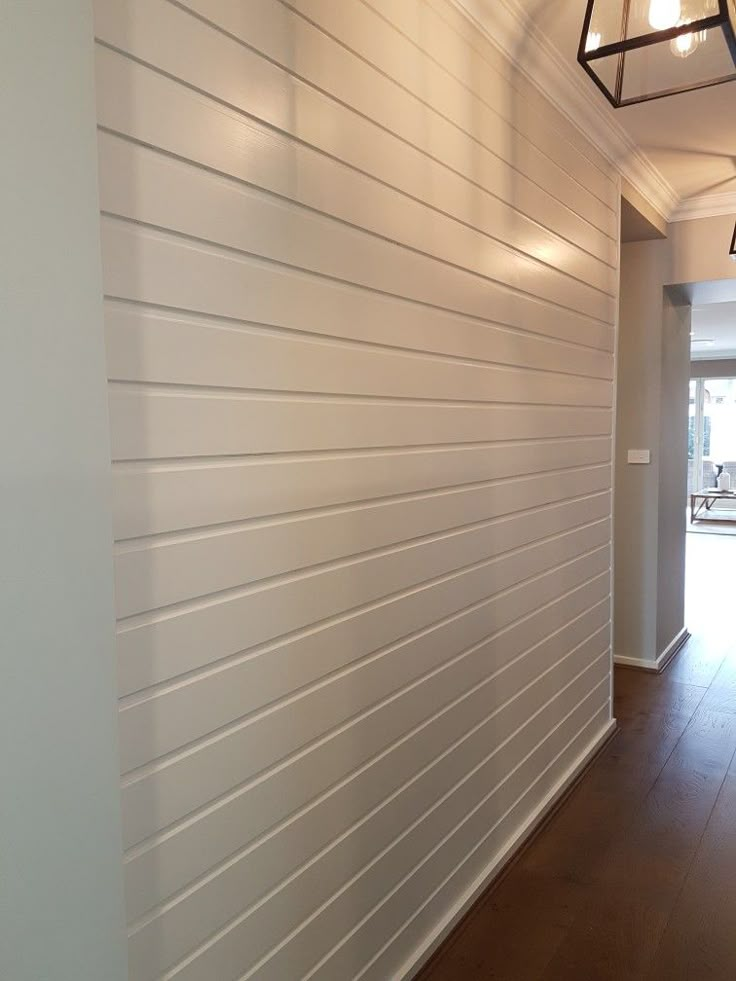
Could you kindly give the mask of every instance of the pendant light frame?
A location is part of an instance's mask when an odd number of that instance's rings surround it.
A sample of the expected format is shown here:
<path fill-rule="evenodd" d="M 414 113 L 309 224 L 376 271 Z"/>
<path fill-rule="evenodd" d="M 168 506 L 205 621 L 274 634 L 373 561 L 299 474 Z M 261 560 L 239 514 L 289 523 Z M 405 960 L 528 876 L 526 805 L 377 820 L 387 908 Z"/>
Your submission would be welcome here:
<path fill-rule="evenodd" d="M 578 61 L 614 108 L 626 106 L 725 83 L 736 79 L 736 0 L 718 0 L 719 9 L 718 13 L 663 30 L 654 30 L 642 35 L 627 37 L 632 0 L 623 0 L 622 19 L 620 33 L 622 40 L 585 51 L 596 3 L 606 3 L 610 0 L 587 0 L 586 10 L 578 52 Z M 625 99 L 622 95 L 626 54 L 631 51 L 671 41 L 679 36 L 717 29 L 722 30 L 734 64 L 734 71 L 730 74 L 702 82 L 696 82 L 653 93 Z M 595 71 L 595 61 L 618 54 L 618 62 L 614 92 L 610 90 Z"/>
<path fill-rule="evenodd" d="M 736 261 L 736 225 L 735 223 L 729 254 L 730 258 L 734 261 Z"/>

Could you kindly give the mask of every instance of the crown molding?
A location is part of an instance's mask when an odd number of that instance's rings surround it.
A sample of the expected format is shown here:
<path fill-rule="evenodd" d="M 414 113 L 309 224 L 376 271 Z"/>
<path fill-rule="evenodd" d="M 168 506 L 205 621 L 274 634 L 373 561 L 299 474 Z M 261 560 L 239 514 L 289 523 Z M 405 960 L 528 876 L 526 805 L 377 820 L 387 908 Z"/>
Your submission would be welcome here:
<path fill-rule="evenodd" d="M 670 218 L 671 221 L 679 221 L 727 215 L 732 216 L 736 215 L 736 191 L 694 196 L 683 200 L 676 209 Z"/>
<path fill-rule="evenodd" d="M 618 173 L 637 189 L 664 220 L 668 221 L 679 205 L 679 197 L 669 183 L 646 155 L 635 143 L 615 117 L 615 112 L 580 69 L 568 63 L 522 8 L 516 0 L 451 0 L 513 64 L 525 76 L 545 95 L 598 150 L 612 165 Z"/>

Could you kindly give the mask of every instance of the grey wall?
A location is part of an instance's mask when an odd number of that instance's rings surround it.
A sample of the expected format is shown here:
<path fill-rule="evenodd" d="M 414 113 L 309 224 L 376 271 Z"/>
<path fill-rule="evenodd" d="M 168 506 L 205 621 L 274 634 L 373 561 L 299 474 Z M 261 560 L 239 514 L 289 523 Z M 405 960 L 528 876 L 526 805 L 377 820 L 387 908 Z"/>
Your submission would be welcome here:
<path fill-rule="evenodd" d="M 673 290 L 665 289 L 661 341 L 660 414 L 658 512 L 657 651 L 662 653 L 682 629 L 684 624 L 685 561 L 685 535 L 684 516 L 687 499 L 687 449 L 689 364 L 691 309 L 689 304 L 679 299 Z"/>
<path fill-rule="evenodd" d="M 615 522 L 614 656 L 653 664 L 683 628 L 687 412 L 687 389 L 689 374 L 689 308 L 663 289 L 669 275 L 670 249 L 668 241 L 650 241 L 622 245 L 617 391 L 617 417 L 614 512 Z M 650 449 L 650 465 L 627 464 L 628 449 Z"/>
<path fill-rule="evenodd" d="M 125 965 L 114 683 L 108 430 L 100 294 L 91 19 L 86 0 L 3 2 L 0 19 L 1 109 L 5 136 L 0 162 L 0 183 L 3 189 L 0 361 L 0 409 L 3 419 L 1 488 L 3 505 L 0 535 L 0 622 L 2 626 L 2 680 L 0 687 L 0 976 L 5 981 L 120 981 L 127 976 Z"/>
<path fill-rule="evenodd" d="M 614 515 L 614 655 L 650 659 L 656 658 L 656 637 L 658 465 L 657 445 L 660 423 L 659 372 L 662 301 L 662 279 L 666 254 L 666 243 L 653 241 L 622 245 L 621 253 L 621 277 L 617 385 Z M 626 463 L 628 448 L 649 448 L 652 452 L 652 464 L 632 467 Z"/>

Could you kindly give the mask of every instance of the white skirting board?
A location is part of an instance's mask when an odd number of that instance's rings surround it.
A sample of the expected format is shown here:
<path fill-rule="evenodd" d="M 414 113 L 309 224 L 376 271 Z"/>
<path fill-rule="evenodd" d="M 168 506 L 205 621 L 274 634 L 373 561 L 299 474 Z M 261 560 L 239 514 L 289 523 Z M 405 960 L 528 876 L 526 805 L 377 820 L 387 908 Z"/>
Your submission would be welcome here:
<path fill-rule="evenodd" d="M 568 769 L 506 847 L 495 856 L 492 861 L 451 908 L 444 919 L 396 975 L 397 981 L 409 981 L 424 965 L 511 859 L 531 836 L 615 731 L 617 724 L 616 719 L 611 719 Z"/>
<path fill-rule="evenodd" d="M 654 673 L 660 673 L 684 645 L 690 636 L 688 629 L 684 626 L 654 661 L 646 659 L 614 655 L 614 663 L 624 666 L 634 667 Z"/>

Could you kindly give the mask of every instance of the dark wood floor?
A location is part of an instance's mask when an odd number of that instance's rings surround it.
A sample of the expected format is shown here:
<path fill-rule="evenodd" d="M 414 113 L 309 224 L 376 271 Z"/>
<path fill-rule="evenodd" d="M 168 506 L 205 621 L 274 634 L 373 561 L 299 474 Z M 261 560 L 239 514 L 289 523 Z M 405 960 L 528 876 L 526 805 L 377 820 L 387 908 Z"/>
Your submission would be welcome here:
<path fill-rule="evenodd" d="M 486 895 L 421 975 L 422 981 L 477 979 L 500 981 L 703 981 L 736 979 L 736 630 L 736 537 L 688 535 L 687 623 L 694 637 L 661 676 L 616 669 L 614 711 L 621 729 L 561 808 L 495 889 Z"/>

